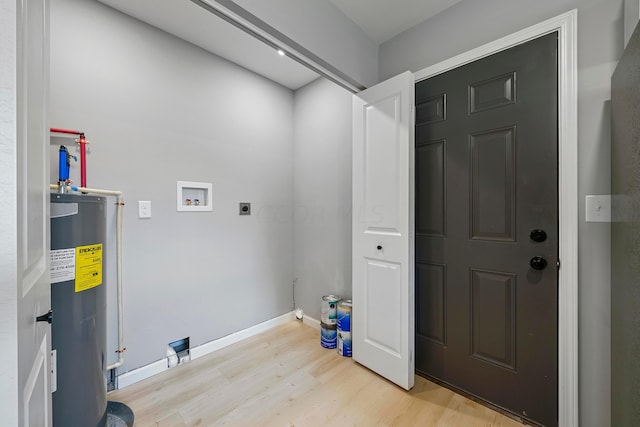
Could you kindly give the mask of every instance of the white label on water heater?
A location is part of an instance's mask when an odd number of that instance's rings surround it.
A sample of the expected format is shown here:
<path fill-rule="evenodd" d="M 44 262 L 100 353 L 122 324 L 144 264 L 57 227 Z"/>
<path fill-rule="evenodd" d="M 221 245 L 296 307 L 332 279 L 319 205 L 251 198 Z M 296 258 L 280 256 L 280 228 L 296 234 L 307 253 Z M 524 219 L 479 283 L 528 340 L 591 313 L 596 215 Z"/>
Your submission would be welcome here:
<path fill-rule="evenodd" d="M 50 276 L 52 284 L 76 279 L 75 278 L 76 250 L 75 248 L 66 249 L 50 250 Z"/>

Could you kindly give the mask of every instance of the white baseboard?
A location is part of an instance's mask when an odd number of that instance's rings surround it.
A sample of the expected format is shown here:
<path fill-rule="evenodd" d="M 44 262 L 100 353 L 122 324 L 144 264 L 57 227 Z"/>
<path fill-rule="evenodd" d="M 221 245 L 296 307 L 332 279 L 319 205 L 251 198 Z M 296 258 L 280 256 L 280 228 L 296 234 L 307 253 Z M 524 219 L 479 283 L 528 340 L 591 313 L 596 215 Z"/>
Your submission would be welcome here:
<path fill-rule="evenodd" d="M 243 330 L 239 331 L 218 339 L 206 343 L 191 349 L 190 353 L 193 360 L 203 356 L 245 339 L 286 323 L 295 319 L 295 315 L 293 311 Z"/>
<path fill-rule="evenodd" d="M 318 330 L 320 330 L 320 321 L 305 314 L 304 316 L 303 314 L 303 323 L 314 328 Z"/>
<path fill-rule="evenodd" d="M 296 318 L 293 311 L 240 331 L 239 331 L 218 339 L 205 343 L 190 350 L 191 360 L 196 359 L 250 337 L 286 323 Z M 163 359 L 122 374 L 118 376 L 118 389 L 121 389 L 169 369 L 167 357 Z M 320 323 L 312 318 L 313 321 L 318 322 L 318 329 Z"/>
<path fill-rule="evenodd" d="M 163 358 L 163 359 L 119 375 L 117 381 L 118 389 L 121 389 L 155 375 L 160 373 L 168 369 L 168 362 L 167 358 Z"/>

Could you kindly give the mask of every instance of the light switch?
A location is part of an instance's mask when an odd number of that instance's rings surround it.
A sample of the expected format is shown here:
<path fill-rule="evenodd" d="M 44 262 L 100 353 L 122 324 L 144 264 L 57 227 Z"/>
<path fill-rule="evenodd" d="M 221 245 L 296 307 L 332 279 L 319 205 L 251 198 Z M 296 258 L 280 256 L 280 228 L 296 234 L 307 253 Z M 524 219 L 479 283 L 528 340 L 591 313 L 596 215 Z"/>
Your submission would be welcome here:
<path fill-rule="evenodd" d="M 139 218 L 151 218 L 151 201 L 138 201 L 138 210 Z"/>
<path fill-rule="evenodd" d="M 611 195 L 587 195 L 586 198 L 585 208 L 586 212 L 586 222 L 611 222 Z"/>

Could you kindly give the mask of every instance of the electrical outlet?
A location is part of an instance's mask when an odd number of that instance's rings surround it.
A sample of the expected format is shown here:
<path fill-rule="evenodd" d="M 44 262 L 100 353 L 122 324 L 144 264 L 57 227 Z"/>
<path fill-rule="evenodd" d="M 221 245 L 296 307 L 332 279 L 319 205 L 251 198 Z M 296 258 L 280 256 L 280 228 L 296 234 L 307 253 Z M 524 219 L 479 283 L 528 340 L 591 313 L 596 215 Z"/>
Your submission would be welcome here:
<path fill-rule="evenodd" d="M 138 210 L 139 218 L 151 218 L 151 201 L 138 201 Z"/>
<path fill-rule="evenodd" d="M 247 202 L 243 202 L 239 203 L 239 215 L 251 215 L 251 204 Z"/>

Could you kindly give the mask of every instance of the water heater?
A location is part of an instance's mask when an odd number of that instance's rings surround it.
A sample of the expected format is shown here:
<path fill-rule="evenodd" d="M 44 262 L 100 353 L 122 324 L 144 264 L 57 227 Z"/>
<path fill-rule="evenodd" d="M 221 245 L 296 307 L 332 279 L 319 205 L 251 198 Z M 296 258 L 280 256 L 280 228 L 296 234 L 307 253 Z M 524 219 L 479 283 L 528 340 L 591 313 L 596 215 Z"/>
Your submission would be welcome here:
<path fill-rule="evenodd" d="M 52 270 L 51 296 L 53 313 L 52 332 L 52 349 L 55 353 L 57 377 L 56 389 L 52 396 L 54 427 L 105 427 L 107 420 L 106 353 L 106 295 L 105 274 L 106 198 L 98 196 L 52 193 L 51 198 L 51 248 Z"/>

